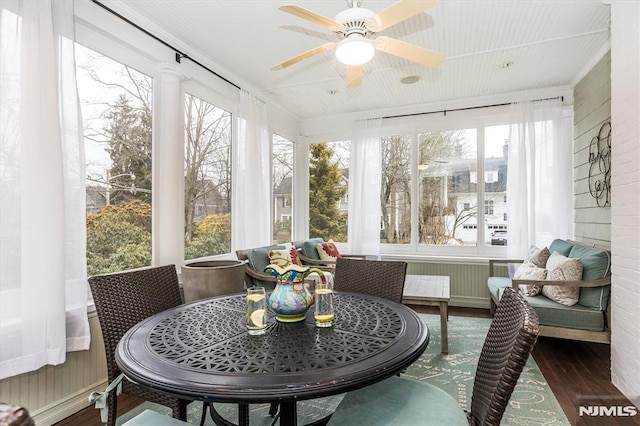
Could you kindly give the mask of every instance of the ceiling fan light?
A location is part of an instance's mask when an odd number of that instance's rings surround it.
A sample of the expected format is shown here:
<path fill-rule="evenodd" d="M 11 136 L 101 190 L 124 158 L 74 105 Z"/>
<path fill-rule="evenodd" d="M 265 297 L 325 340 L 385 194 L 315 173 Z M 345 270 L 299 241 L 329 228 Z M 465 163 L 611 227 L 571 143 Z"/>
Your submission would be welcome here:
<path fill-rule="evenodd" d="M 375 52 L 374 45 L 363 37 L 353 35 L 340 42 L 336 49 L 336 59 L 343 64 L 351 66 L 356 66 L 364 64 L 371 60 L 373 57 Z"/>

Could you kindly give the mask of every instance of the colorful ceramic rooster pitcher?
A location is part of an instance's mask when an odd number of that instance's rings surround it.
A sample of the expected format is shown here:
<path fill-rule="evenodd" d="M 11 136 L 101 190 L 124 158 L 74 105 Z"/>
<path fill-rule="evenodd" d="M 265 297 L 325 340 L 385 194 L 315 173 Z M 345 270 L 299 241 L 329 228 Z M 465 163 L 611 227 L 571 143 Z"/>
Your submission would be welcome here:
<path fill-rule="evenodd" d="M 294 264 L 284 267 L 273 264 L 269 264 L 264 270 L 276 277 L 277 282 L 274 290 L 269 297 L 269 305 L 276 315 L 276 319 L 281 322 L 297 322 L 305 320 L 307 311 L 314 303 L 313 295 L 304 283 L 304 278 L 313 273 L 317 273 L 323 281 L 325 279 L 324 275 L 320 269 L 303 266 Z"/>

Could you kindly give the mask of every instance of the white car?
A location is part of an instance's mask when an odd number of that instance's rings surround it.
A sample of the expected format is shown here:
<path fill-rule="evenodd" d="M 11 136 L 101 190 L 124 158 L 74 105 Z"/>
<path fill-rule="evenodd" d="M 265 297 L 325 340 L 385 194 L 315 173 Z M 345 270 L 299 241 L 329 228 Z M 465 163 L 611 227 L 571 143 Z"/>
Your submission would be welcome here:
<path fill-rule="evenodd" d="M 496 230 L 492 232 L 491 245 L 507 245 L 507 231 L 505 230 Z"/>

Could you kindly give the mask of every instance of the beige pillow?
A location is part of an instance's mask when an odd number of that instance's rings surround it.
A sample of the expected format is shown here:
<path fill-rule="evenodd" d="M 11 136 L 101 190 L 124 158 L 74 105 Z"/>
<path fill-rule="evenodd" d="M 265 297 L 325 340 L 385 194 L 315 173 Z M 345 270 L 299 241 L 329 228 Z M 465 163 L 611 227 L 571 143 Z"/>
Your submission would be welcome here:
<path fill-rule="evenodd" d="M 320 259 L 324 261 L 334 261 L 341 256 L 336 245 L 333 240 L 329 240 L 328 242 L 324 242 L 320 243 L 316 246 Z"/>
<path fill-rule="evenodd" d="M 546 264 L 549 258 L 551 253 L 549 251 L 547 247 L 540 249 L 532 245 L 529 250 L 527 258 L 524 262 L 530 262 L 538 267 L 542 268 L 546 268 Z"/>
<path fill-rule="evenodd" d="M 525 262 L 519 266 L 514 275 L 513 279 L 545 280 L 547 276 L 547 270 L 539 267 L 531 262 Z M 520 285 L 519 287 L 525 296 L 534 296 L 541 293 L 543 285 Z"/>
<path fill-rule="evenodd" d="M 563 280 L 573 281 L 582 279 L 583 267 L 581 260 L 576 258 L 568 258 L 556 252 L 552 253 L 547 262 L 547 280 Z M 580 288 L 576 286 L 558 286 L 544 285 L 541 293 L 555 302 L 568 306 L 574 306 L 578 301 Z"/>

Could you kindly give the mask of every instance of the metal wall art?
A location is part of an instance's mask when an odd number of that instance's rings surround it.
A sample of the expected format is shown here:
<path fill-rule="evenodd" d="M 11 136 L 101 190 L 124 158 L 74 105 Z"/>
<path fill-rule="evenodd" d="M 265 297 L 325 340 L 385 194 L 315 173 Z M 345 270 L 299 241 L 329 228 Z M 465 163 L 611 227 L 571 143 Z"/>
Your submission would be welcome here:
<path fill-rule="evenodd" d="M 601 126 L 597 136 L 593 137 L 589 146 L 589 168 L 588 181 L 590 194 L 595 198 L 598 206 L 603 207 L 610 206 L 611 202 L 610 196 L 611 190 L 610 182 L 611 178 L 611 126 L 610 122 L 606 122 Z"/>

